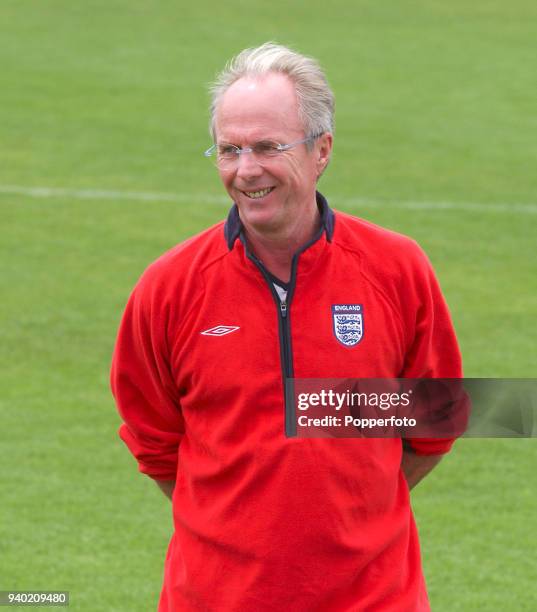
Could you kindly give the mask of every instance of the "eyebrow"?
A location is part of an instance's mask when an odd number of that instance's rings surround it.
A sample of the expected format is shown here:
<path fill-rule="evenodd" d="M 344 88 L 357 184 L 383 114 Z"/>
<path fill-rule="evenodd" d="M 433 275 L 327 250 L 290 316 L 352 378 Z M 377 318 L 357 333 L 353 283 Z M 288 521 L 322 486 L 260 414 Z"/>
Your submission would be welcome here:
<path fill-rule="evenodd" d="M 275 138 L 265 137 L 267 138 L 261 138 L 250 143 L 244 146 L 248 146 L 255 145 L 261 143 L 271 143 L 282 144 L 279 140 Z M 241 146 L 235 143 L 225 140 L 215 143 L 220 146 L 225 145 L 229 145 L 234 146 L 241 149 Z"/>

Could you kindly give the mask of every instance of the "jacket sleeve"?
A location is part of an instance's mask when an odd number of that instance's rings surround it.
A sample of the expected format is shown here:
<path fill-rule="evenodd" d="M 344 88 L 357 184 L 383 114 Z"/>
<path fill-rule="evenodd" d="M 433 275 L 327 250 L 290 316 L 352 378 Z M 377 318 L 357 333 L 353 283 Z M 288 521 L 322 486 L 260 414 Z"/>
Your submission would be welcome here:
<path fill-rule="evenodd" d="M 157 480 L 176 480 L 179 444 L 184 433 L 184 423 L 181 412 L 178 392 L 172 376 L 166 338 L 167 312 L 161 295 L 142 278 L 129 299 L 122 319 L 113 356 L 111 374 L 111 386 L 120 416 L 124 421 L 119 430 L 119 434 L 137 461 L 140 471 Z"/>
<path fill-rule="evenodd" d="M 415 304 L 415 308 L 409 310 L 411 319 L 409 326 L 413 332 L 406 355 L 402 374 L 402 378 L 438 378 L 457 379 L 462 378 L 462 366 L 461 355 L 449 311 L 433 269 L 426 255 L 418 247 L 413 271 L 410 276 L 413 277 L 411 303 Z M 456 438 L 412 438 L 405 441 L 405 446 L 410 448 L 419 455 L 442 454 L 449 451 Z"/>

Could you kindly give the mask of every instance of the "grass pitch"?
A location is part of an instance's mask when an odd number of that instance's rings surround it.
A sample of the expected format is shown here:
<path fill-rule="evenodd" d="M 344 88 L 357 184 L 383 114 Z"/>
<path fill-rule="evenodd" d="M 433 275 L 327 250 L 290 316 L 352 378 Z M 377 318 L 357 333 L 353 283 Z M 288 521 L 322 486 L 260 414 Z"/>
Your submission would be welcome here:
<path fill-rule="evenodd" d="M 423 2 L 333 1 L 190 3 L 130 1 L 73 3 L 57 0 L 45 3 L 5 0 L 0 7 L 0 216 L 2 227 L 0 270 L 0 459 L 0 589 L 65 589 L 71 591 L 71 605 L 75 610 L 140 611 L 155 609 L 171 522 L 169 505 L 149 480 L 136 475 L 134 463 L 115 435 L 118 421 L 108 387 L 108 368 L 118 322 L 129 291 L 146 265 L 170 246 L 224 217 L 227 208 L 215 172 L 200 153 L 208 146 L 206 84 L 227 58 L 243 47 L 274 39 L 317 57 L 325 68 L 338 100 L 335 156 L 320 186 L 332 205 L 417 238 L 437 268 L 459 334 L 467 376 L 536 377 L 537 368 L 537 267 L 534 254 L 537 235 L 537 153 L 534 62 L 537 8 L 531 1 Z M 537 448 L 534 440 L 463 440 L 413 495 L 433 610 L 536 610 L 537 532 L 535 513 Z"/>

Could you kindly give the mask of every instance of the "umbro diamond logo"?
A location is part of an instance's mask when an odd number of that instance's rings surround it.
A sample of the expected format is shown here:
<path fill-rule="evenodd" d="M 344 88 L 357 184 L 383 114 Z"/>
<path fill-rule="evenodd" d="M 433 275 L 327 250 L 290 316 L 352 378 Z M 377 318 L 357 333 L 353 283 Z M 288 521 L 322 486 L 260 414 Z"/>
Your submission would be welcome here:
<path fill-rule="evenodd" d="M 239 329 L 239 326 L 231 326 L 219 325 L 201 332 L 200 331 L 201 335 L 212 336 L 223 336 L 227 334 L 231 333 Z"/>

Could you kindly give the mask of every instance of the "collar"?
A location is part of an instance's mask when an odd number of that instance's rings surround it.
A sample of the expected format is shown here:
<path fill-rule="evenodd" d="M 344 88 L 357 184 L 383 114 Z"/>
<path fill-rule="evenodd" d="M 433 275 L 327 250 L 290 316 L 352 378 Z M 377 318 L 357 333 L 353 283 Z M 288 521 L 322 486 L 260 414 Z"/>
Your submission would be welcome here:
<path fill-rule="evenodd" d="M 335 216 L 333 210 L 330 208 L 326 199 L 320 192 L 316 191 L 316 200 L 321 218 L 321 228 L 320 235 L 316 235 L 317 240 L 323 232 L 326 233 L 327 242 L 331 242 L 334 230 Z M 235 203 L 231 208 L 224 226 L 224 234 L 229 251 L 232 250 L 237 239 L 243 232 L 243 225 L 240 219 L 238 208 Z"/>

